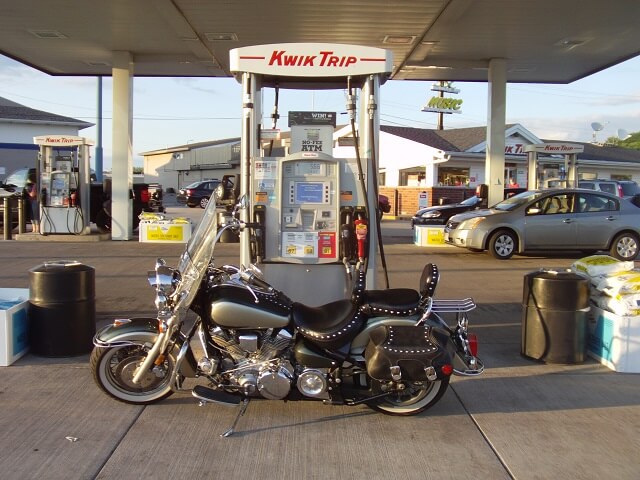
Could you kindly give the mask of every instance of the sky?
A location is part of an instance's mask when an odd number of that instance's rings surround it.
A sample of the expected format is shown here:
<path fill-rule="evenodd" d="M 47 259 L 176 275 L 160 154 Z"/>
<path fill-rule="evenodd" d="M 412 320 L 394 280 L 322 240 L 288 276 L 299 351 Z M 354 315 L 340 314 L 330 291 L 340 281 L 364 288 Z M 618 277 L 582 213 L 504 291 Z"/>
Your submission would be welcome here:
<path fill-rule="evenodd" d="M 561 141 L 592 141 L 594 134 L 591 124 L 598 121 L 605 128 L 595 134 L 597 142 L 616 135 L 621 128 L 631 134 L 640 130 L 640 56 L 567 85 L 533 84 L 507 84 L 506 122 L 521 124 L 539 138 Z M 241 130 L 241 86 L 234 78 L 134 78 L 133 144 L 134 166 L 142 166 L 142 152 L 204 141 L 239 137 Z M 51 76 L 0 55 L 0 96 L 31 108 L 96 123 L 98 80 L 94 77 Z M 437 114 L 420 111 L 434 93 L 430 91 L 433 82 L 388 81 L 381 87 L 380 116 L 382 124 L 422 128 L 437 128 Z M 349 122 L 345 112 L 345 94 L 344 90 L 312 91 L 280 90 L 278 128 L 288 130 L 286 113 L 292 110 L 338 112 L 338 124 Z M 454 96 L 463 100 L 461 114 L 444 115 L 444 129 L 487 126 L 487 83 L 454 82 L 461 94 Z M 111 78 L 105 77 L 103 81 L 103 145 L 105 170 L 111 166 L 111 141 L 112 87 Z M 264 98 L 264 126 L 271 127 L 274 91 L 267 89 Z M 79 131 L 79 135 L 97 140 L 96 126 Z"/>

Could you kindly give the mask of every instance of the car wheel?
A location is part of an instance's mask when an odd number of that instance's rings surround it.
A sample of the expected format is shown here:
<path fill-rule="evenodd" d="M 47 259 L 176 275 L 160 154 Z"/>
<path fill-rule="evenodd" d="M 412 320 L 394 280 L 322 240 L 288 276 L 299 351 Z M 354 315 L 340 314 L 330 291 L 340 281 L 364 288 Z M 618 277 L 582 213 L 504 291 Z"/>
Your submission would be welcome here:
<path fill-rule="evenodd" d="M 637 256 L 639 252 L 639 240 L 636 234 L 628 232 L 624 232 L 616 236 L 611 246 L 610 252 L 611 256 L 624 261 L 634 260 Z"/>
<path fill-rule="evenodd" d="M 512 232 L 505 230 L 500 230 L 492 234 L 489 241 L 489 253 L 495 258 L 503 260 L 511 258 L 515 252 L 517 241 L 516 237 Z"/>
<path fill-rule="evenodd" d="M 210 200 L 206 197 L 204 197 L 200 199 L 199 206 L 204 209 L 206 208 L 209 201 Z"/>

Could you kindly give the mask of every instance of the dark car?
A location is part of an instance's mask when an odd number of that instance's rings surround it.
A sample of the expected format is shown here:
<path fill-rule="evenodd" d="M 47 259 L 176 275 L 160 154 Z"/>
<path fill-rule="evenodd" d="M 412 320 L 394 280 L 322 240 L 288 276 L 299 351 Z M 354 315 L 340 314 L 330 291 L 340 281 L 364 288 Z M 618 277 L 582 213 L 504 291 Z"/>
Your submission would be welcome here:
<path fill-rule="evenodd" d="M 411 228 L 413 229 L 415 225 L 446 225 L 447 221 L 454 215 L 478 208 L 486 208 L 487 206 L 483 199 L 476 195 L 456 204 L 437 205 L 419 210 L 411 219 Z M 504 188 L 504 199 L 509 198 L 519 193 L 526 191 L 526 188 L 516 187 Z"/>
<path fill-rule="evenodd" d="M 155 212 L 162 213 L 166 211 L 163 205 L 162 186 L 156 183 L 135 183 L 130 193 L 132 201 L 132 229 L 135 230 L 138 226 L 140 221 L 139 216 L 142 212 Z M 112 179 L 108 178 L 101 182 L 92 182 L 90 192 L 90 218 L 96 225 L 101 232 L 107 232 L 111 231 L 111 201 Z"/>
<path fill-rule="evenodd" d="M 482 199 L 477 196 L 473 196 L 461 202 L 456 204 L 437 205 L 419 210 L 411 219 L 411 228 L 413 229 L 415 225 L 445 225 L 451 216 L 471 210 L 480 206 Z"/>
<path fill-rule="evenodd" d="M 204 209 L 207 205 L 211 196 L 216 188 L 221 182 L 217 179 L 212 179 L 208 180 L 204 180 L 195 182 L 179 190 L 179 192 L 176 196 L 176 199 L 179 204 L 186 204 L 188 207 L 193 208 L 199 206 Z"/>

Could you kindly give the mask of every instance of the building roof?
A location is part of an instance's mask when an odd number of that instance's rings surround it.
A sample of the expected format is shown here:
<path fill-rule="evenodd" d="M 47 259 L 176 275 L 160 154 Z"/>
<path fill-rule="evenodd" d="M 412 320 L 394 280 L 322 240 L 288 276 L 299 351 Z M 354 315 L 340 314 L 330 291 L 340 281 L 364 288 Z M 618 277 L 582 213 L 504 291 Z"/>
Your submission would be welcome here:
<path fill-rule="evenodd" d="M 380 125 L 381 131 L 448 152 L 466 152 L 486 141 L 486 127 L 476 127 L 442 130 Z M 636 150 L 613 146 L 603 146 L 590 143 L 570 142 L 584 146 L 584 152 L 577 155 L 579 160 L 589 160 L 607 162 L 615 162 L 636 163 L 640 165 L 640 150 Z M 559 140 L 547 139 L 541 141 L 547 143 L 557 143 Z M 519 125 L 517 124 L 507 124 L 505 129 L 508 130 Z"/>
<path fill-rule="evenodd" d="M 168 147 L 161 149 L 143 152 L 138 155 L 144 156 L 157 155 L 169 153 L 188 151 L 194 149 L 229 144 L 240 143 L 241 139 L 240 137 L 235 137 L 224 139 L 190 143 L 186 144 Z"/>
<path fill-rule="evenodd" d="M 464 152 L 477 145 L 483 143 L 486 139 L 486 127 L 473 127 L 443 130 L 431 129 L 426 129 L 381 125 L 380 130 L 418 143 L 433 147 L 443 151 L 456 152 Z M 517 124 L 509 124 L 505 126 L 508 129 Z"/>
<path fill-rule="evenodd" d="M 0 96 L 0 122 L 6 121 L 13 123 L 36 123 L 55 124 L 73 126 L 82 129 L 90 127 L 95 124 L 87 122 L 69 117 L 59 115 L 52 113 L 34 109 L 14 102 Z"/>
<path fill-rule="evenodd" d="M 599 145 L 591 143 L 579 142 L 569 142 L 585 146 L 584 147 L 584 151 L 578 155 L 578 160 L 608 161 L 606 162 L 627 162 L 640 164 L 640 150 L 626 148 L 615 146 L 603 145 Z M 544 140 L 544 142 L 554 142 L 554 140 Z"/>

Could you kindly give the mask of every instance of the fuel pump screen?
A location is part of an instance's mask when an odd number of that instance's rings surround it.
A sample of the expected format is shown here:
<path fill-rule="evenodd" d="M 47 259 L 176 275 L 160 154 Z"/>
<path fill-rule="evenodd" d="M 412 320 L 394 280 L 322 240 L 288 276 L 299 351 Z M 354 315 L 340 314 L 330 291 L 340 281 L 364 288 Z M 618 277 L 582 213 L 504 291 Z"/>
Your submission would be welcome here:
<path fill-rule="evenodd" d="M 328 187 L 326 183 L 322 182 L 295 182 L 294 187 L 294 204 L 319 204 L 328 203 Z"/>

